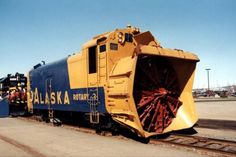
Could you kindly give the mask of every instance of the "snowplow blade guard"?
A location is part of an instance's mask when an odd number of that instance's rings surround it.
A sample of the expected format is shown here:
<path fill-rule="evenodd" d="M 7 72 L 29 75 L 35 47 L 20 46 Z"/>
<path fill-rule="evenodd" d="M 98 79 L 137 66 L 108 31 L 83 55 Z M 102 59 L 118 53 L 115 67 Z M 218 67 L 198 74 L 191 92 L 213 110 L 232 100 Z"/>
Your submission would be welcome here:
<path fill-rule="evenodd" d="M 145 137 L 148 137 L 152 135 L 159 134 L 182 129 L 190 128 L 197 122 L 198 118 L 192 94 L 192 90 L 196 65 L 199 60 L 197 56 L 191 53 L 185 52 L 181 50 L 175 50 L 151 47 L 152 46 L 142 46 L 138 55 L 136 66 L 134 82 L 133 93 L 134 98 L 137 108 L 138 115 L 140 119 L 140 122 L 145 132 Z M 153 89 L 147 88 L 144 86 L 153 87 Z M 140 105 L 145 105 L 144 108 Z M 142 83 L 140 86 L 140 81 Z"/>

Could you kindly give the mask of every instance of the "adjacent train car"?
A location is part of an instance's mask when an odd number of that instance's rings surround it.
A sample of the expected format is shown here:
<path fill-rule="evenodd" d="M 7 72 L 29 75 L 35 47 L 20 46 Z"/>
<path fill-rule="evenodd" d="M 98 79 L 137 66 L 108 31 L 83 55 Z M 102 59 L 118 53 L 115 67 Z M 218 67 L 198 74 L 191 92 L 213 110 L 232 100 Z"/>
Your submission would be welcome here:
<path fill-rule="evenodd" d="M 24 75 L 24 74 L 17 73 L 14 75 L 9 74 L 5 77 L 0 79 L 0 97 L 4 99 L 4 98 L 7 99 L 8 109 L 9 107 L 9 113 L 10 115 L 14 115 L 18 114 L 19 115 L 24 114 L 27 109 L 27 94 L 26 89 L 27 79 Z"/>
<path fill-rule="evenodd" d="M 55 112 L 78 113 L 88 117 L 89 123 L 100 125 L 104 124 L 104 119 L 111 119 L 110 123 L 115 122 L 124 127 L 128 128 L 142 137 L 146 138 L 151 136 L 168 132 L 192 127 L 198 120 L 192 95 L 192 88 L 196 64 L 199 60 L 197 56 L 191 53 L 175 49 L 175 50 L 163 48 L 150 32 L 142 32 L 137 28 L 129 26 L 127 28 L 119 29 L 96 36 L 82 46 L 81 52 L 67 57 L 63 59 L 49 64 L 37 65 L 29 72 L 28 77 L 27 89 L 28 93 L 28 110 L 33 113 L 42 111 L 48 113 L 49 117 L 53 117 Z"/>

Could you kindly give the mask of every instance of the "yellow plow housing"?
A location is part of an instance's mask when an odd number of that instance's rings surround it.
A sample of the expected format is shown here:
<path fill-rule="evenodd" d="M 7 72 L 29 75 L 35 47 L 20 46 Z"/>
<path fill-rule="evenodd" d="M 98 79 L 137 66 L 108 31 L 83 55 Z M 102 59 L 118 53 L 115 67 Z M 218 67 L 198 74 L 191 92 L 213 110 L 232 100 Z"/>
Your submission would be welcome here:
<path fill-rule="evenodd" d="M 107 111 L 111 114 L 113 119 L 124 126 L 129 128 L 143 137 L 149 137 L 153 135 L 161 134 L 175 130 L 179 130 L 192 127 L 197 121 L 198 119 L 192 95 L 192 89 L 196 65 L 199 60 L 197 56 L 191 53 L 185 52 L 181 50 L 174 50 L 162 48 L 150 33 L 149 31 L 144 33 L 134 36 L 135 42 L 135 47 L 132 54 L 121 58 L 113 65 L 109 75 L 109 84 L 107 88 Z"/>

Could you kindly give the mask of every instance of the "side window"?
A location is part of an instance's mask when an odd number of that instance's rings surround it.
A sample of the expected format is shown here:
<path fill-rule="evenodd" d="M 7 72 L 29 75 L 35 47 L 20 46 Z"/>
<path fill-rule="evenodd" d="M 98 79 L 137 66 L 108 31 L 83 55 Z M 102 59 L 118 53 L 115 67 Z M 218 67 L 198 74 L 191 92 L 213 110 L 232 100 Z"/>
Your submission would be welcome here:
<path fill-rule="evenodd" d="M 126 33 L 125 34 L 125 41 L 128 42 L 133 42 L 133 38 L 132 34 Z"/>
<path fill-rule="evenodd" d="M 118 50 L 118 44 L 112 43 L 110 43 L 110 49 L 113 50 Z"/>
<path fill-rule="evenodd" d="M 97 68 L 96 63 L 97 58 L 96 53 L 96 46 L 92 46 L 94 47 L 90 47 L 88 50 L 89 52 L 88 51 L 89 59 L 89 74 L 96 73 L 97 69 L 96 66 Z"/>
<path fill-rule="evenodd" d="M 107 51 L 106 50 L 106 45 L 101 45 L 99 48 L 100 53 L 103 52 Z"/>

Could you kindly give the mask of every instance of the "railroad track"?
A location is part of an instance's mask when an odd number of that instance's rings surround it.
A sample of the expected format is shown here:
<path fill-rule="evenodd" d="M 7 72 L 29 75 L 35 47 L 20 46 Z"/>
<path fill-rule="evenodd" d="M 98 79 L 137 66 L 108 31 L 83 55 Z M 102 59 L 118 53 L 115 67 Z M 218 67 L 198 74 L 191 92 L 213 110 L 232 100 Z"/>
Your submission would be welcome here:
<path fill-rule="evenodd" d="M 232 157 L 232 156 L 236 157 L 236 141 L 231 141 L 220 139 L 211 138 L 198 136 L 194 136 L 179 134 L 171 134 L 171 135 L 165 138 L 155 137 L 156 138 L 151 138 L 149 143 L 152 144 L 161 144 L 170 145 L 180 147 L 188 148 L 192 148 L 200 153 L 204 153 L 208 155 L 215 156 L 219 156 Z M 96 133 L 95 129 L 91 128 L 81 127 L 76 126 L 67 124 L 63 124 L 62 127 L 73 130 L 92 134 L 96 134 Z M 130 140 L 130 138 L 139 141 L 141 140 L 137 138 L 132 136 L 126 136 L 122 134 L 120 134 L 117 136 L 113 136 L 111 132 L 107 131 L 102 131 L 101 133 L 100 131 L 100 135 L 105 136 L 111 136 L 117 138 L 126 140 Z M 29 118 L 24 117 L 20 117 L 20 119 L 31 121 L 38 121 L 40 120 L 34 117 L 27 117 Z M 50 122 L 49 125 L 51 125 Z"/>
<path fill-rule="evenodd" d="M 212 153 L 217 156 L 225 156 L 229 157 L 234 156 L 236 157 L 236 143 L 235 141 L 231 141 L 219 139 L 210 138 L 197 136 L 181 135 L 177 135 L 173 134 L 175 135 L 171 135 L 167 138 L 163 139 L 153 139 L 149 142 L 154 144 L 159 143 L 169 144 L 179 146 L 183 146 L 187 148 L 194 148 L 194 149 L 206 152 L 208 154 L 209 152 Z"/>

